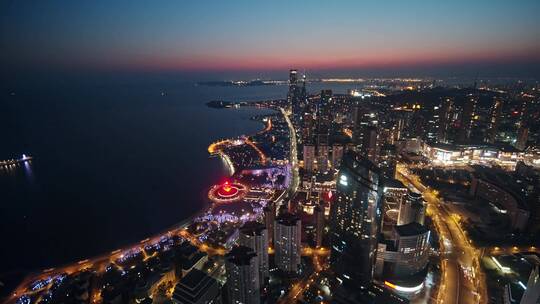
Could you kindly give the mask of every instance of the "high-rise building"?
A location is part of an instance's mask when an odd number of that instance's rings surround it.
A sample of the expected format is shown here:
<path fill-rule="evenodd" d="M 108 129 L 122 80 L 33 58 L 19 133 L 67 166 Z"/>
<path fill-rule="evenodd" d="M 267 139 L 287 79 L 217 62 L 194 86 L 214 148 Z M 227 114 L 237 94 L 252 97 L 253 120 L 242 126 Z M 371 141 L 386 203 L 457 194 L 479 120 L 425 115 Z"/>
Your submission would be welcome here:
<path fill-rule="evenodd" d="M 193 269 L 180 279 L 180 281 L 175 285 L 171 301 L 176 304 L 207 304 L 212 303 L 217 304 L 221 303 L 221 296 L 220 287 L 217 281 L 202 271 L 197 269 Z"/>
<path fill-rule="evenodd" d="M 454 101 L 452 97 L 446 97 L 442 99 L 439 117 L 438 131 L 437 138 L 438 142 L 447 143 L 449 138 L 448 134 L 450 129 L 450 127 L 452 120 L 452 112 Z"/>
<path fill-rule="evenodd" d="M 308 143 L 313 141 L 312 140 L 314 135 L 314 126 L 315 124 L 312 113 L 304 113 L 302 121 L 302 139 L 304 143 Z"/>
<path fill-rule="evenodd" d="M 403 278 L 416 274 L 426 268 L 429 259 L 430 237 L 430 231 L 423 225 L 414 222 L 409 224 L 400 226 L 395 226 L 395 239 L 393 243 L 379 244 L 379 250 L 377 258 L 379 264 L 383 263 L 389 265 L 384 267 L 387 271 L 386 275 Z"/>
<path fill-rule="evenodd" d="M 397 150 L 395 145 L 386 144 L 381 147 L 380 152 L 378 165 L 383 175 L 391 179 L 395 178 L 396 173 L 397 159 Z"/>
<path fill-rule="evenodd" d="M 377 130 L 377 126 L 368 126 L 364 128 L 363 142 L 361 150 L 367 157 L 372 162 L 376 163 L 378 159 L 378 151 Z"/>
<path fill-rule="evenodd" d="M 240 229 L 238 244 L 243 246 L 248 247 L 254 250 L 257 255 L 257 257 L 259 268 L 259 282 L 263 287 L 268 282 L 269 276 L 268 253 L 268 240 L 267 229 L 265 225 L 261 223 L 253 221 L 245 223 Z"/>
<path fill-rule="evenodd" d="M 332 246 L 331 259 L 331 265 L 334 271 L 343 279 L 358 283 L 364 286 L 368 285 L 372 279 L 377 247 L 377 239 L 379 228 L 381 212 L 379 179 L 380 169 L 358 152 L 348 151 L 343 157 L 337 180 L 336 199 L 332 204 L 331 219 Z"/>
<path fill-rule="evenodd" d="M 328 160 L 329 154 L 329 146 L 325 144 L 322 144 L 317 147 L 317 163 L 318 171 L 322 173 L 327 172 L 329 168 L 329 158 Z"/>
<path fill-rule="evenodd" d="M 304 169 L 307 173 L 311 173 L 314 171 L 314 167 L 316 156 L 316 149 L 315 145 L 311 144 L 304 144 L 303 147 L 303 163 Z"/>
<path fill-rule="evenodd" d="M 243 246 L 235 246 L 225 257 L 225 263 L 227 282 L 227 294 L 229 303 L 236 304 L 246 304 L 251 303 L 256 304 L 260 303 L 259 265 L 258 264 L 257 255 L 253 249 Z"/>
<path fill-rule="evenodd" d="M 332 147 L 332 167 L 335 168 L 339 168 L 344 151 L 344 146 L 341 144 L 334 144 Z"/>
<path fill-rule="evenodd" d="M 321 118 L 322 119 L 328 120 L 332 120 L 331 114 L 329 110 L 330 110 L 330 106 L 332 102 L 333 94 L 332 90 L 322 90 L 320 96 L 320 103 L 319 103 L 317 116 Z"/>
<path fill-rule="evenodd" d="M 290 213 L 286 212 L 281 214 L 276 218 L 275 227 L 275 263 L 278 269 L 290 273 L 296 273 L 300 271 L 301 257 L 301 221 L 299 217 Z"/>
<path fill-rule="evenodd" d="M 369 121 L 369 110 L 362 105 L 358 104 L 354 106 L 353 111 L 352 123 L 353 123 L 352 141 L 355 149 L 359 151 L 363 144 L 364 130 L 368 125 Z"/>
<path fill-rule="evenodd" d="M 274 225 L 276 210 L 276 203 L 274 202 L 269 202 L 267 206 L 264 209 L 265 223 L 266 229 L 267 227 L 268 241 L 268 246 L 272 248 L 274 247 Z"/>
<path fill-rule="evenodd" d="M 409 191 L 408 188 L 399 181 L 395 179 L 388 178 L 384 178 L 382 182 L 383 187 L 382 208 L 381 231 L 384 236 L 389 239 L 393 237 L 393 228 L 397 223 L 399 215 L 399 210 L 400 206 L 404 200 L 406 200 Z"/>
<path fill-rule="evenodd" d="M 287 96 L 288 106 L 292 111 L 292 109 L 297 107 L 298 105 L 299 98 L 298 81 L 298 73 L 296 69 L 291 69 L 289 72 L 289 90 Z"/>
<path fill-rule="evenodd" d="M 406 199 L 402 200 L 399 209 L 399 213 L 398 218 L 397 225 L 406 225 L 415 222 L 420 224 L 424 224 L 426 205 L 425 201 L 423 199 L 421 194 L 413 192 L 409 192 Z"/>
<path fill-rule="evenodd" d="M 324 213 L 324 207 L 319 204 L 314 208 L 314 212 L 316 231 L 315 235 L 316 247 L 321 247 L 323 239 L 324 233 L 325 220 Z"/>
<path fill-rule="evenodd" d="M 503 104 L 503 100 L 499 98 L 495 98 L 493 106 L 491 110 L 490 119 L 488 124 L 488 128 L 486 136 L 486 142 L 490 143 L 494 143 L 495 142 L 499 124 L 500 122 Z"/>
<path fill-rule="evenodd" d="M 471 132 L 472 130 L 474 117 L 476 112 L 476 108 L 478 100 L 478 96 L 472 95 L 468 95 L 463 107 L 461 118 L 460 128 L 458 134 L 458 143 L 468 143 L 470 139 Z"/>
<path fill-rule="evenodd" d="M 525 149 L 527 146 L 529 131 L 529 127 L 525 124 L 523 124 L 523 125 L 519 127 L 516 140 L 515 147 L 520 150 L 525 150 Z"/>

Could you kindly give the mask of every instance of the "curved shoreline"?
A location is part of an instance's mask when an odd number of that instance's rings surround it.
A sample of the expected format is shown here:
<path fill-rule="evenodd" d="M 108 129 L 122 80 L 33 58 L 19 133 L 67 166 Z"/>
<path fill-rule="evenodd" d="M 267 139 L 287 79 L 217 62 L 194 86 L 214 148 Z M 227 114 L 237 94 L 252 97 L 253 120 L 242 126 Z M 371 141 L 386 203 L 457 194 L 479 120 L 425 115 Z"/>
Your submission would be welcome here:
<path fill-rule="evenodd" d="M 158 243 L 164 237 L 169 237 L 178 236 L 186 240 L 190 240 L 182 236 L 180 232 L 184 230 L 194 219 L 205 213 L 210 204 L 207 200 L 199 210 L 185 219 L 157 233 L 153 234 L 147 238 L 133 244 L 124 246 L 109 253 L 105 253 L 78 261 L 68 262 L 62 265 L 42 270 L 30 271 L 22 280 L 7 298 L 1 299 L 4 303 L 13 303 L 20 297 L 26 294 L 40 291 L 31 291 L 29 285 L 34 282 L 48 278 L 65 274 L 70 275 L 84 270 L 91 269 L 96 271 L 103 270 L 105 266 L 111 263 L 111 260 L 115 260 L 126 253 L 136 250 L 144 250 L 144 247 Z M 221 151 L 216 152 L 231 165 L 229 171 L 230 175 L 234 174 L 234 166 L 229 156 Z M 267 108 L 255 106 L 246 106 L 260 110 L 276 110 Z M 254 133 L 257 134 L 268 131 L 267 125 L 261 130 Z"/>

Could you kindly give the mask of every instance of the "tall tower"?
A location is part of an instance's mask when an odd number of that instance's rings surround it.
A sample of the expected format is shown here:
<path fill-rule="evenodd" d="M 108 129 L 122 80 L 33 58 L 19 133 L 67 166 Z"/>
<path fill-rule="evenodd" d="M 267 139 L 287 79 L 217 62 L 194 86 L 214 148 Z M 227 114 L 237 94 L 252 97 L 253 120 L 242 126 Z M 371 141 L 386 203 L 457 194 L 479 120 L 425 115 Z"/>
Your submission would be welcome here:
<path fill-rule="evenodd" d="M 301 222 L 298 216 L 286 212 L 276 218 L 275 229 L 275 263 L 278 268 L 279 269 L 285 272 L 296 273 L 300 270 L 301 256 Z"/>
<path fill-rule="evenodd" d="M 297 105 L 298 107 L 298 90 L 298 73 L 296 69 L 291 69 L 289 72 L 289 90 L 287 96 L 288 106 L 292 109 L 296 108 Z"/>
<path fill-rule="evenodd" d="M 442 101 L 440 110 L 439 119 L 439 124 L 438 128 L 437 139 L 439 142 L 446 143 L 448 142 L 448 134 L 450 127 L 452 112 L 453 105 L 454 103 L 453 98 L 449 97 L 445 97 Z"/>
<path fill-rule="evenodd" d="M 379 179 L 380 171 L 373 163 L 358 153 L 349 150 L 343 157 L 337 180 L 336 200 L 332 205 L 331 226 L 332 240 L 331 265 L 334 271 L 344 280 L 350 280 L 366 287 L 372 280 L 377 247 L 381 211 Z"/>
<path fill-rule="evenodd" d="M 303 160 L 304 170 L 309 174 L 313 173 L 314 167 L 314 163 L 316 156 L 316 149 L 315 145 L 307 143 L 303 145 Z"/>
<path fill-rule="evenodd" d="M 229 303 L 252 303 L 256 304 L 260 303 L 259 274 L 259 268 L 257 259 L 257 255 L 251 248 L 243 246 L 236 246 L 225 256 L 226 260 L 225 264 L 226 272 Z"/>
<path fill-rule="evenodd" d="M 461 124 L 460 129 L 458 135 L 458 143 L 467 143 L 469 142 L 473 124 L 473 120 L 475 115 L 478 98 L 477 96 L 471 94 L 468 95 L 463 108 L 461 120 Z"/>
<path fill-rule="evenodd" d="M 386 144 L 381 147 L 380 151 L 379 160 L 379 166 L 383 175 L 390 178 L 394 179 L 396 174 L 397 158 L 397 153 L 395 145 Z"/>
<path fill-rule="evenodd" d="M 318 171 L 322 173 L 327 172 L 329 168 L 328 164 L 329 162 L 329 146 L 326 144 L 319 144 L 317 148 L 317 161 Z"/>
<path fill-rule="evenodd" d="M 238 243 L 243 246 L 248 247 L 254 250 L 257 255 L 258 264 L 259 268 L 259 282 L 263 287 L 268 280 L 269 276 L 268 255 L 268 241 L 267 230 L 264 224 L 254 221 L 250 221 L 245 223 L 240 229 L 239 239 Z"/>
<path fill-rule="evenodd" d="M 494 101 L 493 106 L 491 110 L 491 113 L 486 136 L 486 142 L 490 143 L 494 143 L 495 141 L 500 121 L 501 112 L 502 112 L 503 103 L 502 99 L 498 98 L 497 97 Z"/>
<path fill-rule="evenodd" d="M 368 126 L 364 128 L 363 142 L 361 150 L 367 157 L 372 162 L 376 163 L 378 158 L 378 144 L 377 139 L 378 135 L 378 131 L 376 126 Z"/>

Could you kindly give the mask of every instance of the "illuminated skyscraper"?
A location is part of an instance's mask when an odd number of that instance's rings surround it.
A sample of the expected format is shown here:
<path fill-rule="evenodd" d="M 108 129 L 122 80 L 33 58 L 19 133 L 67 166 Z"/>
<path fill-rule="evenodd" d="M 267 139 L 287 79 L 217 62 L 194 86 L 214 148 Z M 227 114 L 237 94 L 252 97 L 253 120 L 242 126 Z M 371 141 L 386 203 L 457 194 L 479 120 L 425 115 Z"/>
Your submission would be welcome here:
<path fill-rule="evenodd" d="M 267 230 L 264 224 L 257 222 L 251 221 L 245 223 L 240 229 L 238 244 L 253 249 L 257 255 L 257 257 L 259 268 L 259 282 L 263 287 L 268 280 L 269 276 L 268 257 L 268 241 Z"/>
<path fill-rule="evenodd" d="M 292 109 L 297 107 L 299 102 L 299 98 L 298 77 L 298 73 L 296 69 L 291 69 L 289 73 L 289 90 L 287 96 L 288 106 Z"/>
<path fill-rule="evenodd" d="M 397 153 L 395 145 L 386 144 L 381 147 L 380 151 L 379 160 L 379 166 L 383 175 L 390 178 L 395 178 L 396 173 L 397 157 Z"/>
<path fill-rule="evenodd" d="M 362 146 L 361 150 L 364 155 L 366 155 L 369 160 L 376 163 L 378 159 L 378 143 L 377 138 L 378 140 L 377 127 L 375 126 L 368 126 L 364 128 L 364 132 Z"/>
<path fill-rule="evenodd" d="M 317 161 L 318 171 L 322 173 L 327 172 L 329 168 L 329 146 L 325 144 L 322 144 L 317 147 Z"/>
<path fill-rule="evenodd" d="M 260 303 L 259 265 L 258 264 L 257 255 L 253 249 L 243 246 L 236 246 L 225 256 L 226 260 L 225 262 L 227 281 L 227 288 L 229 303 L 240 304 L 246 304 L 251 303 L 255 304 Z"/>
<path fill-rule="evenodd" d="M 331 233 L 332 241 L 331 264 L 334 271 L 344 280 L 351 280 L 365 286 L 371 283 L 377 248 L 377 238 L 379 231 L 381 211 L 379 180 L 380 170 L 370 161 L 356 152 L 348 151 L 343 157 L 337 180 L 336 201 L 332 204 L 331 221 Z"/>
<path fill-rule="evenodd" d="M 335 168 L 339 168 L 344 151 L 344 146 L 340 144 L 334 144 L 332 147 L 332 167 Z"/>
<path fill-rule="evenodd" d="M 303 145 L 303 154 L 304 170 L 308 173 L 312 173 L 314 169 L 314 165 L 316 157 L 316 152 L 315 145 L 307 143 Z"/>
<path fill-rule="evenodd" d="M 501 115 L 503 104 L 503 100 L 499 98 L 495 98 L 493 106 L 491 110 L 490 119 L 488 125 L 487 135 L 486 138 L 486 142 L 490 143 L 494 143 L 496 138 L 497 133 Z"/>
<path fill-rule="evenodd" d="M 437 139 L 439 142 L 446 143 L 448 142 L 448 133 L 450 129 L 451 119 L 452 118 L 453 98 L 449 97 L 445 97 L 442 101 L 440 110 L 439 119 Z"/>
<path fill-rule="evenodd" d="M 478 98 L 477 96 L 470 94 L 472 95 L 468 95 L 464 105 L 461 117 L 461 121 L 460 128 L 458 134 L 458 143 L 468 143 L 470 139 L 471 132 L 472 130 L 474 117 L 475 115 Z"/>
<path fill-rule="evenodd" d="M 300 270 L 301 258 L 301 222 L 299 217 L 290 213 L 285 212 L 276 218 L 275 229 L 275 263 L 278 268 L 279 269 L 285 272 L 296 273 Z"/>

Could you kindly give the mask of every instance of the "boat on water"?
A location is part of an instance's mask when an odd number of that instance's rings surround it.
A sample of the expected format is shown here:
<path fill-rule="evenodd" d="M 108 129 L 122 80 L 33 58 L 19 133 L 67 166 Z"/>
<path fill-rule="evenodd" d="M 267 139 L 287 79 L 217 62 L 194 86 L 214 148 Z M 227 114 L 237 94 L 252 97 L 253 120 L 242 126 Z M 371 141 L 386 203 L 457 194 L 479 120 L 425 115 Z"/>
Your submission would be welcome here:
<path fill-rule="evenodd" d="M 31 161 L 33 158 L 33 157 L 23 154 L 22 155 L 20 158 L 16 159 L 0 160 L 0 167 L 6 167 L 23 163 Z"/>

